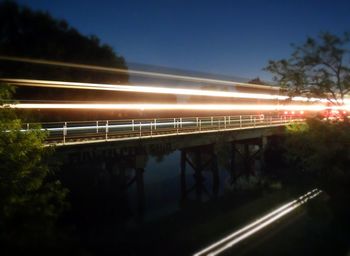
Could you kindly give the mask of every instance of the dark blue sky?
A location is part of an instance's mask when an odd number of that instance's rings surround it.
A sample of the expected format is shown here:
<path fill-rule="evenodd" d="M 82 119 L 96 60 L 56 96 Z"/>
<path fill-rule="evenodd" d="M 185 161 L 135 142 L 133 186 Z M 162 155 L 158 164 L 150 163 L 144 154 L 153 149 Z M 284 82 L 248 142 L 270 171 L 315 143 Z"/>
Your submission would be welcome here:
<path fill-rule="evenodd" d="M 104 0 L 97 1 L 87 0 L 18 0 L 34 9 L 48 10 L 55 18 L 62 18 L 66 20 L 84 34 L 95 34 L 105 43 L 110 44 L 117 52 L 125 57 L 127 61 L 193 70 L 251 78 L 258 76 L 269 80 L 270 75 L 262 71 L 268 60 L 286 57 L 291 53 L 290 43 L 300 43 L 304 41 L 307 35 L 315 36 L 321 31 L 328 31 L 339 34 L 345 31 L 350 31 L 350 1 L 331 0 L 293 0 L 289 1 L 275 0 L 271 1 L 257 0 L 213 0 L 209 1 L 203 0 L 194 1 L 188 0 L 126 0 L 122 1 Z"/>

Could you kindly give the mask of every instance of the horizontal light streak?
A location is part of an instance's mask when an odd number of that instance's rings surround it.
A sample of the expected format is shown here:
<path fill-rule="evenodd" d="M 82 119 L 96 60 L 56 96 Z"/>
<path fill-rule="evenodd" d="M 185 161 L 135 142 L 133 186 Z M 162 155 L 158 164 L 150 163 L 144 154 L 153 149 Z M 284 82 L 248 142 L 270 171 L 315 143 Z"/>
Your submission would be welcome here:
<path fill-rule="evenodd" d="M 311 102 L 332 103 L 333 104 L 338 104 L 338 102 L 334 99 L 328 99 L 330 100 L 323 98 L 317 98 L 311 97 L 311 98 L 300 96 L 296 96 L 291 98 L 294 101 Z M 343 102 L 345 104 L 350 104 L 350 100 L 348 99 L 344 99 L 341 101 L 340 99 L 340 102 Z"/>
<path fill-rule="evenodd" d="M 179 95 L 196 96 L 221 97 L 232 98 L 257 99 L 278 100 L 285 100 L 289 98 L 288 96 L 273 94 L 251 93 L 237 92 L 233 92 L 213 90 L 207 90 L 195 89 L 163 87 L 153 86 L 131 85 L 109 84 L 85 83 L 76 82 L 54 81 L 41 80 L 23 79 L 0 79 L 2 81 L 14 85 L 24 86 L 47 87 L 55 88 L 76 89 L 103 90 L 112 91 L 135 92 L 142 93 L 165 94 Z"/>
<path fill-rule="evenodd" d="M 284 100 L 291 99 L 292 101 L 311 102 L 318 102 L 325 103 L 330 102 L 326 99 L 318 98 L 309 98 L 301 96 L 290 97 L 285 95 L 271 94 L 236 92 L 232 92 L 213 90 L 208 90 L 167 87 L 143 85 L 132 85 L 110 84 L 87 83 L 43 80 L 23 79 L 17 79 L 1 78 L 0 81 L 13 85 L 18 86 L 46 87 L 49 88 L 76 89 L 101 90 L 108 91 L 136 92 L 139 93 L 167 94 L 178 95 L 197 96 L 218 97 L 234 98 L 253 99 L 276 100 Z M 350 104 L 350 99 L 345 99 L 342 101 L 346 104 Z"/>
<path fill-rule="evenodd" d="M 205 78 L 199 77 L 179 75 L 164 73 L 154 72 L 135 70 L 126 69 L 114 68 L 92 65 L 72 63 L 39 59 L 27 58 L 16 57 L 10 56 L 0 56 L 0 60 L 29 63 L 36 64 L 56 66 L 72 68 L 83 69 L 98 71 L 117 73 L 131 74 L 154 77 L 163 78 L 193 82 L 204 82 L 208 83 L 228 85 L 235 86 L 240 86 L 250 88 L 258 88 L 268 90 L 280 91 L 282 89 L 278 86 L 261 85 L 246 83 L 232 81 L 226 80 Z M 300 96 L 290 98 L 295 101 L 322 102 L 324 103 L 329 102 L 327 99 L 313 98 L 304 97 Z M 342 101 L 346 104 L 350 104 L 350 99 L 345 99 Z M 331 100 L 333 103 L 337 103 L 335 99 Z M 0 80 L 4 81 L 10 79 L 0 79 Z"/>
<path fill-rule="evenodd" d="M 105 67 L 101 66 L 72 63 L 46 60 L 41 59 L 25 58 L 9 56 L 0 56 L 0 60 L 20 62 L 45 65 L 58 66 L 62 67 L 83 69 L 97 71 L 128 74 L 140 75 L 141 76 L 162 78 L 192 82 L 202 82 L 218 84 L 235 86 L 237 85 L 245 87 L 266 89 L 273 90 L 278 90 L 281 88 L 272 86 L 260 85 L 245 83 L 237 82 L 226 80 L 205 78 L 199 77 L 179 75 L 170 74 L 166 73 L 154 72 L 135 70 L 116 68 Z"/>
<path fill-rule="evenodd" d="M 311 199 L 319 195 L 323 191 L 315 189 L 303 195 L 297 199 L 290 202 L 284 205 L 262 217 L 248 225 L 238 230 L 217 242 L 198 252 L 194 254 L 194 256 L 209 255 L 213 256 L 217 255 L 226 250 L 237 244 L 241 241 L 247 238 L 281 218 L 302 205 Z"/>
<path fill-rule="evenodd" d="M 261 104 L 70 104 L 66 103 L 62 104 L 34 103 L 21 103 L 17 104 L 6 104 L 1 107 L 6 107 L 20 109 L 83 109 L 106 110 L 201 110 L 205 111 L 209 110 L 216 111 L 226 110 L 237 111 L 292 111 L 321 111 L 327 109 L 327 107 L 323 105 L 283 105 Z M 334 109 L 340 109 L 338 108 L 334 107 Z"/>

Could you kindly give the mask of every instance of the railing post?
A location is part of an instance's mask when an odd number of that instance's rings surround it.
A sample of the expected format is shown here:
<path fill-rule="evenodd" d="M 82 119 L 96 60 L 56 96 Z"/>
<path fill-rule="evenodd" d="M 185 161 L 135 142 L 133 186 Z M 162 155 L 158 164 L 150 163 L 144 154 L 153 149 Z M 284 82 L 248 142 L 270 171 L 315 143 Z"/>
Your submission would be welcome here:
<path fill-rule="evenodd" d="M 151 132 L 150 130 L 151 136 L 151 138 L 153 134 L 152 133 L 152 121 L 150 124 L 150 128 Z"/>
<path fill-rule="evenodd" d="M 135 129 L 134 119 L 133 121 L 132 119 L 132 131 L 136 130 Z"/>
<path fill-rule="evenodd" d="M 228 116 L 228 123 L 230 126 L 231 123 L 230 116 Z"/>
<path fill-rule="evenodd" d="M 99 122 L 97 120 L 96 123 L 96 133 L 99 133 L 99 127 L 98 126 Z"/>
<path fill-rule="evenodd" d="M 156 130 L 157 121 L 158 120 L 154 119 L 154 130 Z"/>
<path fill-rule="evenodd" d="M 239 120 L 240 124 L 240 128 L 242 128 L 242 117 L 241 114 L 239 118 L 241 118 Z"/>
<path fill-rule="evenodd" d="M 109 129 L 108 124 L 109 124 L 108 120 L 107 119 L 106 124 L 105 128 L 106 126 L 105 131 L 105 139 L 108 140 L 108 135 Z"/>
<path fill-rule="evenodd" d="M 65 122 L 63 128 L 63 143 L 64 145 L 66 141 L 67 129 L 67 122 Z"/>
<path fill-rule="evenodd" d="M 29 130 L 29 123 L 26 124 L 27 130 L 28 132 Z"/>
<path fill-rule="evenodd" d="M 199 120 L 199 131 L 201 131 L 201 120 Z"/>
<path fill-rule="evenodd" d="M 250 122 L 253 123 L 253 117 L 254 116 L 250 115 Z"/>
<path fill-rule="evenodd" d="M 178 135 L 179 129 L 179 121 L 177 121 L 176 130 Z"/>
<path fill-rule="evenodd" d="M 176 127 L 176 118 L 174 118 L 174 130 Z"/>
<path fill-rule="evenodd" d="M 211 117 L 211 126 L 213 126 L 213 117 Z"/>
<path fill-rule="evenodd" d="M 226 116 L 224 116 L 224 129 L 226 129 Z"/>
<path fill-rule="evenodd" d="M 255 129 L 256 125 L 256 117 L 254 117 L 254 121 L 253 126 Z"/>
<path fill-rule="evenodd" d="M 198 117 L 196 117 L 196 125 L 198 128 L 199 122 Z"/>
<path fill-rule="evenodd" d="M 180 118 L 180 128 L 182 128 L 182 118 Z"/>

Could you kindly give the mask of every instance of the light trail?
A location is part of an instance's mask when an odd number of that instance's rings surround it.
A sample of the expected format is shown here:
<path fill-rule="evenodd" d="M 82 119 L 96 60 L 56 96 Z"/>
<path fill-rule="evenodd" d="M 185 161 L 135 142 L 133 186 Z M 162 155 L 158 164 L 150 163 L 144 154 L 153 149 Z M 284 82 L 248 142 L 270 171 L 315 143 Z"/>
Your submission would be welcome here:
<path fill-rule="evenodd" d="M 237 85 L 245 87 L 254 88 L 258 88 L 271 90 L 275 90 L 279 91 L 280 89 L 279 87 L 253 84 L 237 82 L 227 80 L 204 78 L 191 76 L 177 75 L 165 73 L 153 72 L 134 70 L 115 68 L 105 67 L 101 66 L 71 63 L 64 62 L 39 59 L 25 58 L 9 56 L 0 56 L 0 60 L 9 61 L 46 65 L 63 67 L 72 68 L 83 69 L 97 71 L 127 74 L 131 74 L 149 77 L 165 78 L 169 79 L 186 81 L 191 82 L 202 82 L 218 84 L 235 86 Z"/>
<path fill-rule="evenodd" d="M 0 78 L 0 81 L 16 86 L 46 87 L 49 88 L 76 89 L 101 90 L 106 91 L 112 91 L 133 92 L 142 93 L 165 94 L 179 95 L 196 96 L 219 97 L 234 98 L 253 99 L 276 100 L 284 100 L 291 99 L 292 101 L 309 102 L 318 102 L 325 103 L 330 102 L 326 99 L 318 98 L 310 98 L 299 96 L 291 97 L 284 95 L 272 94 L 256 93 L 232 92 L 213 90 L 190 89 L 174 87 L 167 87 L 144 85 L 132 85 L 110 84 L 87 83 L 60 81 L 41 80 L 27 79 L 22 79 Z M 344 104 L 350 104 L 350 99 L 344 99 Z"/>
<path fill-rule="evenodd" d="M 288 96 L 273 94 L 251 93 L 236 92 L 232 92 L 212 90 L 191 89 L 183 88 L 174 88 L 153 86 L 131 85 L 109 84 L 85 83 L 76 82 L 54 81 L 41 80 L 23 79 L 8 79 L 0 79 L 0 81 L 5 82 L 12 85 L 23 86 L 48 87 L 54 88 L 75 89 L 103 90 L 112 91 L 134 92 L 143 93 L 169 94 L 180 95 L 198 96 L 219 97 L 237 98 L 254 99 L 282 100 L 285 100 L 289 98 Z"/>
<path fill-rule="evenodd" d="M 315 102 L 328 103 L 332 102 L 333 104 L 337 104 L 337 101 L 334 99 L 330 99 L 330 100 L 323 98 L 316 98 L 312 97 L 310 98 L 299 96 L 296 96 L 291 98 L 291 100 L 295 101 L 310 102 Z M 350 104 L 350 99 L 343 99 L 342 103 L 346 105 Z"/>
<path fill-rule="evenodd" d="M 277 105 L 255 104 L 84 104 L 54 103 L 50 104 L 46 103 L 19 103 L 17 104 L 6 104 L 2 105 L 2 108 L 27 109 L 83 109 L 106 110 L 184 110 L 221 111 L 225 110 L 232 111 L 321 111 L 327 109 L 327 107 L 323 105 Z M 334 109 L 338 109 L 341 107 L 334 107 Z"/>
<path fill-rule="evenodd" d="M 290 202 L 286 204 L 271 212 L 250 224 L 240 229 L 226 237 L 204 249 L 194 254 L 194 256 L 199 256 L 206 255 L 215 256 L 228 249 L 254 234 L 288 214 L 308 201 L 319 195 L 323 191 L 315 189 L 303 195 L 297 199 Z"/>
<path fill-rule="evenodd" d="M 226 80 L 205 78 L 190 76 L 177 75 L 165 73 L 154 72 L 135 70 L 105 67 L 101 66 L 72 63 L 61 62 L 59 61 L 54 61 L 39 59 L 25 58 L 9 56 L 0 56 L 0 60 L 8 61 L 21 62 L 35 64 L 47 65 L 71 68 L 84 69 L 97 71 L 117 73 L 132 74 L 146 76 L 179 80 L 194 82 L 202 82 L 218 84 L 235 86 L 239 86 L 251 88 L 258 88 L 268 90 L 280 91 L 281 87 L 275 86 L 259 85 L 247 83 L 237 82 Z M 304 97 L 300 96 L 296 96 L 291 98 L 293 101 L 316 102 L 320 102 L 324 103 L 329 102 L 327 99 L 313 98 Z M 350 104 L 350 99 L 344 99 L 343 104 Z M 281 97 L 286 97 L 286 99 L 291 97 L 285 96 L 278 96 Z M 335 100 L 330 100 L 334 103 Z M 279 98 L 282 100 L 284 98 Z"/>

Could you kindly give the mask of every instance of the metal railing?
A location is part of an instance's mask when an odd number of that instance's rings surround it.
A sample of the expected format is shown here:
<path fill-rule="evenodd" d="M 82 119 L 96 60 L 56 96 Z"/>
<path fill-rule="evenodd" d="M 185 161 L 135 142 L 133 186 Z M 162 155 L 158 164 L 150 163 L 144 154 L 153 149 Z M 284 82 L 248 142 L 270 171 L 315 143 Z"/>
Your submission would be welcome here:
<path fill-rule="evenodd" d="M 141 138 L 159 136 L 174 135 L 190 133 L 198 133 L 212 131 L 222 131 L 236 129 L 258 128 L 260 127 L 284 125 L 291 122 L 304 121 L 300 118 L 294 118 L 290 116 L 275 116 L 253 115 L 238 115 L 234 116 L 226 116 L 194 117 L 165 118 L 147 119 L 115 120 L 81 121 L 40 123 L 41 129 L 48 132 L 47 144 L 67 143 L 97 140 L 106 140 L 126 138 Z M 23 130 L 29 130 L 33 127 L 38 126 L 38 124 L 32 124 L 28 123 L 24 125 Z"/>

